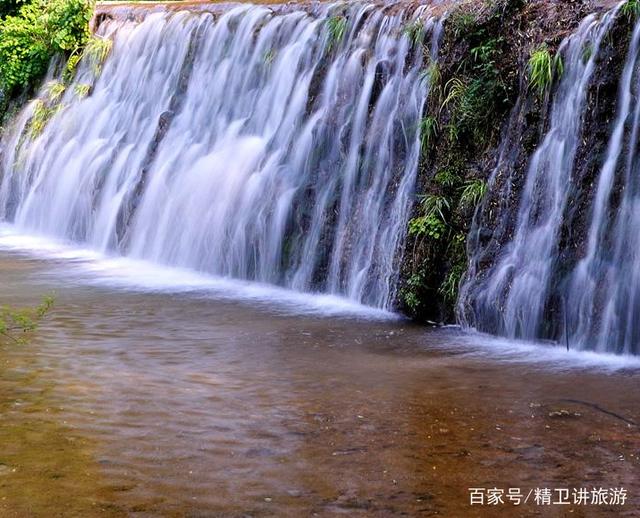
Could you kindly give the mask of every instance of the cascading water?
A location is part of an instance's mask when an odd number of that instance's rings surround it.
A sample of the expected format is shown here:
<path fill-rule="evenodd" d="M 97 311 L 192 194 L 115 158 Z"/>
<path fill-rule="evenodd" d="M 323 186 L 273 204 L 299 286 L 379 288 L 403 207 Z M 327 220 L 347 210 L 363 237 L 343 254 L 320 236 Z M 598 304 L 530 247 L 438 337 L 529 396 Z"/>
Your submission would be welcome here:
<path fill-rule="evenodd" d="M 585 255 L 570 274 L 567 293 L 568 307 L 567 330 L 572 336 L 572 341 L 586 343 L 597 350 L 611 350 L 624 353 L 640 353 L 640 237 L 640 187 L 638 176 L 640 164 L 636 156 L 640 129 L 640 77 L 638 73 L 638 60 L 640 53 L 640 24 L 636 24 L 620 82 L 618 97 L 618 111 L 596 187 Z M 614 199 L 614 186 L 617 181 L 621 186 L 621 198 L 617 207 Z"/>
<path fill-rule="evenodd" d="M 87 59 L 60 104 L 65 107 L 49 121 L 42 134 L 33 139 L 27 128 L 33 105 L 27 108 L 4 138 L 0 198 L 0 216 L 22 230 L 88 244 L 100 250 L 225 276 L 277 284 L 299 290 L 339 294 L 369 305 L 385 308 L 392 302 L 405 229 L 412 198 L 420 150 L 419 121 L 428 91 L 423 52 L 403 31 L 412 18 L 423 20 L 432 60 L 436 57 L 441 25 L 423 6 L 409 16 L 396 6 L 336 5 L 278 14 L 266 7 L 241 6 L 220 15 L 188 12 L 149 14 L 141 23 L 104 21 L 98 30 L 114 40 L 113 49 L 97 79 Z M 92 83 L 92 94 L 81 100 L 77 93 L 85 83 Z"/>
<path fill-rule="evenodd" d="M 517 218 L 509 231 L 483 228 L 483 220 L 493 208 L 487 199 L 477 213 L 470 241 L 470 269 L 464 280 L 458 304 L 458 317 L 464 325 L 508 337 L 529 339 L 550 338 L 572 347 L 622 353 L 640 353 L 640 265 L 638 231 L 640 223 L 637 149 L 640 113 L 637 101 L 640 27 L 637 23 L 631 36 L 625 64 L 619 82 L 618 113 L 610 132 L 609 141 L 596 177 L 594 192 L 584 192 L 575 180 L 576 153 L 584 136 L 582 125 L 588 90 L 598 58 L 600 46 L 618 15 L 617 7 L 598 20 L 590 16 L 561 46 L 565 70 L 553 98 L 548 130 L 530 159 L 523 187 L 519 194 Z M 572 227 L 572 209 L 567 208 L 569 201 L 587 195 L 589 222 L 577 259 L 570 262 L 562 233 L 575 234 L 582 230 Z M 490 189 L 512 189 L 512 181 L 495 182 L 505 171 L 500 161 L 490 180 Z M 508 207 L 500 207 L 502 227 L 510 225 Z"/>

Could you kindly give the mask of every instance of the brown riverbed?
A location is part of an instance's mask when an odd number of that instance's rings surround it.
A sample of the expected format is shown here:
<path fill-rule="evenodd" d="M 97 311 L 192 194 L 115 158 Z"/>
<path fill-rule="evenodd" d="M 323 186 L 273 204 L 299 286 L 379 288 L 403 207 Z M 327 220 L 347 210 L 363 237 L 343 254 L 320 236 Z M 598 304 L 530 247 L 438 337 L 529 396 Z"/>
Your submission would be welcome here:
<path fill-rule="evenodd" d="M 404 322 L 291 314 L 272 304 L 217 299 L 202 292 L 178 293 L 124 289 L 88 283 L 76 260 L 43 259 L 7 251 L 0 254 L 1 302 L 35 304 L 41 295 L 56 290 L 56 307 L 27 346 L 5 343 L 0 347 L 0 516 L 437 516 L 640 516 L 640 377 L 635 367 L 610 371 L 594 367 L 557 371 L 553 362 L 508 361 L 492 355 L 468 354 L 457 331 L 424 329 Z M 623 506 L 527 505 L 469 506 L 469 487 L 521 488 L 525 494 L 532 488 L 626 487 L 629 501 Z"/>

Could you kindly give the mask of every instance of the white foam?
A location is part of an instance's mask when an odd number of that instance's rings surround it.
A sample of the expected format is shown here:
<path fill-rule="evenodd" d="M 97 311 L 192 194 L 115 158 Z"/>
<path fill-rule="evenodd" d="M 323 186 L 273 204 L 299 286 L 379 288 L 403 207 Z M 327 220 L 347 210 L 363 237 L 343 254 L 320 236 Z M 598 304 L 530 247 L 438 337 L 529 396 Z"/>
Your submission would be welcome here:
<path fill-rule="evenodd" d="M 520 363 L 537 365 L 547 369 L 563 371 L 578 369 L 594 369 L 606 371 L 633 370 L 640 370 L 640 357 L 628 355 L 620 355 L 584 350 L 577 347 L 567 351 L 565 345 L 546 342 L 534 342 L 509 339 L 485 334 L 474 331 L 462 331 L 459 327 L 454 331 L 450 329 L 451 343 L 465 351 L 467 357 L 485 357 L 508 363 Z"/>
<path fill-rule="evenodd" d="M 287 313 L 337 317 L 341 316 L 380 320 L 401 319 L 399 315 L 386 311 L 365 306 L 338 296 L 297 292 L 271 285 L 212 276 L 191 270 L 160 265 L 145 261 L 116 256 L 109 257 L 92 250 L 79 248 L 72 244 L 60 242 L 44 237 L 21 234 L 9 225 L 0 225 L 0 250 L 24 253 L 32 257 L 64 262 L 65 266 L 59 273 L 85 285 L 104 286 L 117 289 L 174 293 L 190 293 L 222 300 L 246 301 L 259 305 L 268 304 L 270 308 Z"/>

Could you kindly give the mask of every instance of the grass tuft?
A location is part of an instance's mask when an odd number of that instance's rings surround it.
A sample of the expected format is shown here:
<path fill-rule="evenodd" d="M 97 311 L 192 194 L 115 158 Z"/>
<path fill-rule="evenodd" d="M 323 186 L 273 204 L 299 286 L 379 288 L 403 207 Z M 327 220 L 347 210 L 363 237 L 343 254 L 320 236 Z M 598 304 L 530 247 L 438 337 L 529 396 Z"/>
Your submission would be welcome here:
<path fill-rule="evenodd" d="M 329 38 L 328 45 L 328 49 L 331 50 L 339 45 L 342 41 L 346 32 L 347 24 L 347 19 L 343 16 L 333 16 L 327 19 L 327 26 Z"/>

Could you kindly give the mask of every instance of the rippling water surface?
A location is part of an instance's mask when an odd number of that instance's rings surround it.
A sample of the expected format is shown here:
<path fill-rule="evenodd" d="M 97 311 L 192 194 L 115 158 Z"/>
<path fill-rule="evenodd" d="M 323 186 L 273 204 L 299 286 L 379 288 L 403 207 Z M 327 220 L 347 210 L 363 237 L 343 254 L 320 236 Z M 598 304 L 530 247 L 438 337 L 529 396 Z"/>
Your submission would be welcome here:
<path fill-rule="evenodd" d="M 565 353 L 548 347 L 486 344 L 484 338 L 415 326 L 392 315 L 325 297 L 300 296 L 262 286 L 235 284 L 182 271 L 156 271 L 146 264 L 119 262 L 5 233 L 0 240 L 1 303 L 33 304 L 44 294 L 56 291 L 56 306 L 32 342 L 25 346 L 4 345 L 0 353 L 6 359 L 2 438 L 12 444 L 29 444 L 31 453 L 12 451 L 0 459 L 0 512 L 10 516 L 50 516 L 51 504 L 64 505 L 79 515 L 206 516 L 402 515 L 487 516 L 486 511 L 468 508 L 468 487 L 570 487 L 588 485 L 627 486 L 637 508 L 640 443 L 640 397 L 637 365 L 633 360 Z M 55 434 L 38 434 L 33 419 L 61 427 Z M 53 449 L 68 456 L 49 470 L 46 452 Z M 620 508 L 591 508 L 586 515 L 619 515 Z M 39 496 L 27 505 L 18 497 L 30 491 Z M 77 466 L 69 459 L 79 451 L 85 456 Z M 537 512 L 532 506 L 519 510 L 519 516 Z M 17 397 L 12 379 L 21 380 Z M 15 423 L 29 422 L 26 432 Z"/>

